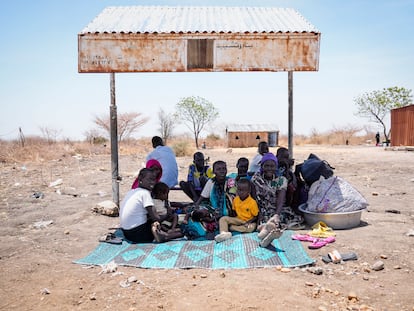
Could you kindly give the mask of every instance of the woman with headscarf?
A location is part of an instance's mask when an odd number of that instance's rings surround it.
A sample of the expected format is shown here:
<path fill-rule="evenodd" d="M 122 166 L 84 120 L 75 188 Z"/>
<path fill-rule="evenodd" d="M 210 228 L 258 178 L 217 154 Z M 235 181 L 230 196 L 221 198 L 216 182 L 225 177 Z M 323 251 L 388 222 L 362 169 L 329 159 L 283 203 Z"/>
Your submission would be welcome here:
<path fill-rule="evenodd" d="M 272 216 L 280 214 L 286 197 L 287 183 L 288 183 L 286 177 L 282 176 L 277 176 L 278 161 L 275 155 L 269 152 L 264 154 L 261 161 L 260 171 L 256 173 L 252 176 L 251 181 L 254 187 L 255 197 L 259 206 L 259 216 L 258 223 L 259 225 L 267 222 Z"/>
<path fill-rule="evenodd" d="M 162 176 L 162 168 L 160 162 L 154 159 L 149 159 L 146 164 L 146 168 L 150 169 L 154 172 L 156 180 L 156 182 L 157 184 L 160 180 Z M 134 181 L 131 187 L 131 189 L 136 189 L 138 186 L 139 182 L 137 177 Z"/>
<path fill-rule="evenodd" d="M 260 245 L 264 248 L 276 238 L 280 237 L 283 231 L 286 227 L 290 227 L 294 223 L 299 224 L 303 221 L 302 217 L 293 213 L 289 207 L 284 206 L 288 182 L 285 176 L 278 176 L 277 172 L 278 166 L 278 161 L 275 155 L 271 153 L 265 153 L 262 158 L 260 171 L 253 175 L 251 181 L 253 186 L 255 197 L 259 207 L 258 227 L 259 235 L 258 235 L 261 240 Z"/>

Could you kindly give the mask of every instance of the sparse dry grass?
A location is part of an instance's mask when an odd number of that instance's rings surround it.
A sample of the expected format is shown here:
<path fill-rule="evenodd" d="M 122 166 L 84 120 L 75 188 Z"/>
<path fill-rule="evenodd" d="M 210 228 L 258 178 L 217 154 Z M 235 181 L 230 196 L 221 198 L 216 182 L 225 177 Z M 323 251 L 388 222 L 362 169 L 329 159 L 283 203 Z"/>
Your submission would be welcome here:
<path fill-rule="evenodd" d="M 38 137 L 32 137 L 25 140 L 24 146 L 18 141 L 4 141 L 0 140 L 0 163 L 7 163 L 39 162 L 52 160 L 79 155 L 85 156 L 107 154 L 111 154 L 111 147 L 109 142 L 105 143 L 94 144 L 86 141 L 62 141 L 50 143 L 45 139 Z M 349 145 L 358 145 L 365 144 L 368 140 L 372 140 L 375 135 L 374 133 L 369 133 L 364 136 L 346 138 L 346 133 L 336 130 L 326 133 L 321 133 L 313 132 L 311 136 L 297 135 L 294 136 L 294 144 L 299 146 L 308 144 L 327 145 L 345 145 L 347 138 Z M 151 138 L 142 138 L 138 139 L 130 139 L 119 143 L 119 155 L 146 154 L 152 150 Z M 168 141 L 168 145 L 171 146 L 179 157 L 192 155 L 196 150 L 195 144 L 193 138 L 184 136 L 172 138 Z M 200 146 L 204 141 L 209 149 L 222 148 L 226 148 L 226 140 L 214 136 L 210 136 L 199 141 Z M 279 138 L 279 146 L 288 146 L 287 135 L 281 135 Z"/>

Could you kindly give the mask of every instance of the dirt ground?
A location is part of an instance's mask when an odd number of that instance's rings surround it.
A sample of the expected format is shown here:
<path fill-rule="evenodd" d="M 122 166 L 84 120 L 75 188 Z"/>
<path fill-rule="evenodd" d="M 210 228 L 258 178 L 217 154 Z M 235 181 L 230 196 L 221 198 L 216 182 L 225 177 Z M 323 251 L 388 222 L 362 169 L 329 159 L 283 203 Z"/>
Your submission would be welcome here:
<path fill-rule="evenodd" d="M 414 310 L 414 238 L 411 234 L 414 228 L 414 152 L 390 150 L 372 146 L 300 146 L 293 149 L 296 163 L 302 162 L 312 151 L 336 168 L 335 174 L 344 178 L 356 187 L 370 202 L 368 210 L 363 212 L 361 226 L 348 230 L 336 230 L 337 241 L 317 250 L 306 250 L 311 257 L 317 260 L 315 266 L 322 274 L 315 274 L 315 269 L 299 268 L 284 271 L 274 268 L 235 270 L 205 270 L 201 269 L 175 270 L 140 269 L 120 266 L 116 273 L 101 273 L 102 267 L 85 267 L 71 262 L 85 256 L 97 246 L 99 237 L 118 224 L 118 218 L 94 214 L 90 211 L 97 203 L 112 199 L 110 156 L 57 157 L 55 161 L 46 161 L 37 163 L 1 164 L 0 185 L 0 310 L 249 310 Z M 145 157 L 145 153 L 133 156 L 119 156 L 119 170 L 123 179 L 120 185 L 121 199 L 129 188 Z M 236 171 L 235 164 L 239 157 L 246 156 L 251 160 L 257 148 L 240 149 L 203 149 L 210 162 L 220 159 L 228 163 L 229 172 Z M 358 261 L 346 261 L 341 264 L 323 263 L 320 257 L 337 248 L 341 253 L 354 252 L 359 256 Z M 181 180 L 185 177 L 191 157 L 178 158 Z M 173 191 L 169 199 L 188 201 L 179 191 Z M 120 285 L 131 276 L 138 280 L 127 288 Z M 375 272 L 371 267 L 380 260 L 384 263 L 384 269 Z M 49 187 L 50 183 L 62 178 L 62 184 L 56 187 Z M 35 193 L 44 197 L 35 198 Z"/>

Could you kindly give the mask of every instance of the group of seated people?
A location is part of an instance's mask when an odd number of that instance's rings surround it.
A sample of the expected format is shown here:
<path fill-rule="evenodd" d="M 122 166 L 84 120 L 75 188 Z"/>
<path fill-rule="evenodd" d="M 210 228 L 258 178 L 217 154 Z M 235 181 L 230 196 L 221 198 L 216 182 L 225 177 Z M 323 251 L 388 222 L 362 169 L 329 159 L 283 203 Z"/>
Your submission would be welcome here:
<path fill-rule="evenodd" d="M 179 183 L 181 189 L 191 199 L 190 203 L 169 202 L 168 193 L 173 186 L 162 181 L 162 175 L 165 170 L 157 159 L 147 159 L 147 166 L 141 170 L 131 189 L 122 201 L 120 211 L 120 224 L 125 238 L 133 242 L 142 243 L 155 241 L 164 242 L 183 237 L 190 239 L 202 238 L 213 239 L 218 243 L 232 238 L 233 233 L 249 233 L 257 231 L 261 246 L 266 247 L 275 239 L 279 237 L 286 228 L 294 229 L 302 225 L 303 219 L 294 207 L 298 180 L 292 170 L 293 162 L 287 149 L 282 147 L 278 149 L 276 155 L 270 152 L 267 142 L 259 142 L 258 153 L 249 165 L 249 160 L 245 157 L 239 158 L 236 165 L 237 173 L 228 174 L 226 161 L 216 160 L 211 167 L 207 165 L 202 151 L 193 154 L 193 163 L 189 166 L 187 180 Z"/>

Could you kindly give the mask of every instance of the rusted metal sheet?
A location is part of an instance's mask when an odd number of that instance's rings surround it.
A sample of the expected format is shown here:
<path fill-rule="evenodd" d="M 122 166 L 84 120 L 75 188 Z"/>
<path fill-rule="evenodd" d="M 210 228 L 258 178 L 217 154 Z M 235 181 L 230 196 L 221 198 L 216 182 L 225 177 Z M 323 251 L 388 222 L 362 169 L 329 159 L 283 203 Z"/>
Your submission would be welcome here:
<path fill-rule="evenodd" d="M 400 108 L 391 110 L 391 142 L 392 146 L 414 146 L 414 105 L 404 107 Z"/>
<path fill-rule="evenodd" d="M 153 72 L 176 71 L 185 71 L 186 58 L 186 42 L 178 37 L 176 38 L 152 38 L 148 39 L 145 35 L 123 34 L 89 34 L 85 35 L 79 35 L 79 61 L 78 65 L 79 72 Z"/>
<path fill-rule="evenodd" d="M 215 49 L 215 59 L 214 66 L 216 70 L 231 71 L 311 71 L 318 70 L 319 40 L 319 36 L 315 35 L 304 35 L 298 34 L 286 35 L 283 34 L 272 37 L 268 36 L 249 39 L 229 40 L 216 40 Z"/>
<path fill-rule="evenodd" d="M 317 71 L 319 67 L 320 34 L 262 34 L 252 35 L 216 34 L 206 35 L 170 34 L 166 35 L 146 34 L 104 34 L 78 34 L 78 72 L 157 72 L 194 71 Z M 205 60 L 206 66 L 189 66 L 188 60 L 193 58 L 187 53 L 195 53 L 188 46 L 188 40 L 204 40 L 207 39 L 214 43 L 205 47 L 213 49 L 211 53 L 205 53 L 210 58 Z"/>

